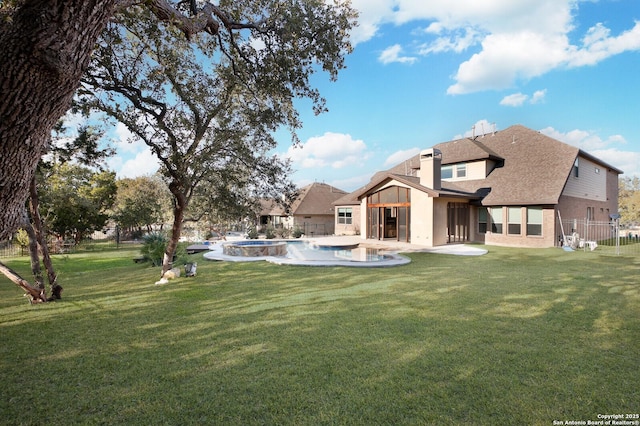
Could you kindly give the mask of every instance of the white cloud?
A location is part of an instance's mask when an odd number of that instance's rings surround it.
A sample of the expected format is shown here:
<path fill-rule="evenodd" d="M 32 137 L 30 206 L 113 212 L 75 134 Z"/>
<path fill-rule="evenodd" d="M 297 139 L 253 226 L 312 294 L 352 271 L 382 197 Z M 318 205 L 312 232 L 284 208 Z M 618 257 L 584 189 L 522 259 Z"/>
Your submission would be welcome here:
<path fill-rule="evenodd" d="M 624 151 L 614 148 L 608 148 L 610 149 L 592 151 L 589 153 L 609 164 L 623 171 L 625 176 L 640 176 L 640 152 L 628 151 Z"/>
<path fill-rule="evenodd" d="M 402 56 L 402 47 L 398 44 L 389 47 L 382 52 L 379 57 L 379 61 L 386 65 L 390 63 L 408 63 L 410 64 L 416 61 L 418 59 L 416 57 Z"/>
<path fill-rule="evenodd" d="M 507 106 L 515 107 L 522 106 L 527 100 L 530 96 L 520 93 L 516 93 L 504 97 L 500 102 L 500 105 Z"/>
<path fill-rule="evenodd" d="M 546 96 L 546 94 L 547 90 L 545 89 L 543 90 L 539 90 L 535 92 L 532 96 L 530 103 L 533 104 L 537 104 L 543 102 Z"/>
<path fill-rule="evenodd" d="M 633 27 L 616 35 L 601 22 L 586 31 L 578 43 L 572 44 L 569 37 L 575 29 L 574 19 L 580 12 L 578 0 L 488 0 L 354 0 L 352 5 L 360 11 L 360 25 L 354 36 L 359 43 L 375 37 L 383 24 L 401 25 L 411 22 L 426 22 L 426 29 L 421 32 L 423 37 L 433 38 L 425 42 L 416 41 L 417 53 L 427 55 L 450 51 L 460 53 L 477 46 L 476 52 L 460 64 L 453 78 L 455 82 L 446 91 L 450 94 L 463 94 L 493 89 L 500 90 L 511 87 L 519 81 L 533 79 L 558 68 L 575 67 L 595 64 L 605 59 L 623 52 L 640 50 L 640 21 L 636 21 Z M 401 55 L 401 47 L 396 45 L 386 51 L 380 58 L 384 63 L 399 61 L 414 62 L 417 57 L 409 55 Z"/>
<path fill-rule="evenodd" d="M 385 161 L 383 165 L 385 167 L 391 167 L 396 165 L 420 153 L 421 150 L 418 148 L 412 148 L 410 149 L 397 151 L 390 155 Z"/>
<path fill-rule="evenodd" d="M 134 136 L 124 124 L 118 122 L 113 130 L 112 141 L 118 153 L 137 153 L 146 148 L 146 144 L 142 141 Z"/>
<path fill-rule="evenodd" d="M 504 89 L 513 85 L 516 80 L 522 79 L 527 80 L 541 75 L 561 65 L 565 59 L 566 37 L 522 31 L 518 33 L 491 34 L 484 39 L 482 45 L 482 51 L 473 55 L 470 59 L 461 64 L 455 77 L 456 83 L 448 88 L 447 93 L 452 94 L 462 94 L 491 89 Z"/>
<path fill-rule="evenodd" d="M 159 169 L 160 165 L 159 161 L 144 142 L 135 137 L 123 123 L 117 123 L 110 133 L 111 142 L 116 151 L 116 156 L 107 160 L 108 167 L 112 170 L 115 170 L 118 178 L 130 178 L 153 174 Z"/>
<path fill-rule="evenodd" d="M 372 175 L 369 173 L 349 178 L 335 180 L 329 183 L 335 187 L 347 191 L 353 191 L 356 189 L 366 185 L 371 179 Z"/>
<path fill-rule="evenodd" d="M 589 29 L 582 41 L 583 47 L 570 46 L 567 53 L 567 62 L 569 66 L 575 67 L 587 65 L 593 65 L 614 55 L 619 54 L 625 51 L 631 51 L 640 50 L 640 21 L 636 21 L 634 27 L 616 37 L 610 35 L 610 30 L 600 23 Z"/>
<path fill-rule="evenodd" d="M 500 105 L 514 107 L 518 107 L 522 106 L 526 102 L 533 104 L 537 104 L 543 102 L 546 95 L 546 89 L 535 91 L 531 96 L 521 93 L 516 93 L 506 96 L 500 101 Z"/>
<path fill-rule="evenodd" d="M 618 144 L 625 145 L 626 141 L 624 137 L 620 135 L 614 135 L 610 136 L 606 139 L 603 139 L 598 135 L 592 131 L 576 129 L 566 132 L 562 132 L 557 130 L 552 127 L 548 127 L 540 130 L 540 132 L 546 135 L 569 144 L 580 148 L 586 151 L 599 150 Z"/>
<path fill-rule="evenodd" d="M 460 53 L 479 43 L 481 39 L 479 32 L 472 28 L 466 28 L 459 31 L 455 31 L 442 37 L 438 37 L 435 41 L 422 44 L 418 52 L 421 55 L 428 55 L 434 53 L 440 53 L 452 51 L 458 53 Z M 425 31 L 427 33 L 434 31 L 440 31 L 431 24 Z"/>
<path fill-rule="evenodd" d="M 326 132 L 324 135 L 310 138 L 299 146 L 293 146 L 288 149 L 286 156 L 291 159 L 295 167 L 306 169 L 311 168 L 323 168 L 330 167 L 336 169 L 343 168 L 349 166 L 361 165 L 367 157 L 366 145 L 362 140 L 354 139 L 348 134 Z"/>
<path fill-rule="evenodd" d="M 149 149 L 146 148 L 142 151 L 137 153 L 134 158 L 125 161 L 121 159 L 119 162 L 120 166 L 116 168 L 118 178 L 132 178 L 140 176 L 155 174 L 160 166 L 159 161 Z"/>

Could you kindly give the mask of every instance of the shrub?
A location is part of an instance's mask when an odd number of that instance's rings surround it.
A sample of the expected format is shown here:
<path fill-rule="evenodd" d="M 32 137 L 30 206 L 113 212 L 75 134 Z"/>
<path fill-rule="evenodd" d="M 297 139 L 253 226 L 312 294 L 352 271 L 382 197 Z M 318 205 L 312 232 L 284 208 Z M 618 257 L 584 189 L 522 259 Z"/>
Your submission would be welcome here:
<path fill-rule="evenodd" d="M 145 235 L 143 238 L 143 245 L 141 249 L 141 252 L 145 260 L 151 261 L 154 266 L 158 266 L 162 264 L 165 249 L 169 240 L 165 234 L 159 232 L 155 232 Z"/>
<path fill-rule="evenodd" d="M 265 231 L 265 235 L 266 239 L 274 239 L 276 236 L 275 230 L 272 226 L 268 226 Z"/>
<path fill-rule="evenodd" d="M 257 228 L 253 227 L 254 228 L 250 228 L 247 232 L 247 238 L 250 239 L 258 239 L 259 234 L 258 233 Z"/>
<path fill-rule="evenodd" d="M 275 232 L 276 232 L 277 237 L 283 239 L 288 239 L 291 234 L 291 230 L 288 228 L 283 227 L 281 228 L 277 228 Z"/>
<path fill-rule="evenodd" d="M 301 228 L 297 226 L 296 226 L 292 232 L 292 237 L 295 238 L 300 238 L 303 234 L 303 232 Z"/>

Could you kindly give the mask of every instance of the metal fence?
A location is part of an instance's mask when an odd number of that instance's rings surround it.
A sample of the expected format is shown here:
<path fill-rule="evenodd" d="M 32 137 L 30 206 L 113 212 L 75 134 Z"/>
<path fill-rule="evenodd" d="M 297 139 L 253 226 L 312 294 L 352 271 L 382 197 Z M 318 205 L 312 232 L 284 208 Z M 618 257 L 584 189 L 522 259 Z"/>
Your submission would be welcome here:
<path fill-rule="evenodd" d="M 87 239 L 78 244 L 68 241 L 57 241 L 59 240 L 50 241 L 48 245 L 49 254 L 65 254 L 80 251 L 89 251 L 109 249 L 119 247 L 114 239 L 97 240 Z M 0 258 L 27 256 L 29 255 L 29 247 L 21 247 L 14 238 L 13 240 L 0 241 Z"/>
<path fill-rule="evenodd" d="M 563 219 L 559 235 L 564 235 L 567 245 L 571 246 L 574 250 L 579 250 L 599 252 L 605 254 L 628 255 L 640 255 L 640 229 L 623 229 L 616 220 L 606 222 L 583 219 Z M 562 240 L 558 243 L 562 244 Z"/>
<path fill-rule="evenodd" d="M 0 241 L 0 257 L 8 257 L 19 256 L 22 252 L 22 248 L 17 244 L 13 244 L 15 243 L 11 240 L 7 241 Z"/>

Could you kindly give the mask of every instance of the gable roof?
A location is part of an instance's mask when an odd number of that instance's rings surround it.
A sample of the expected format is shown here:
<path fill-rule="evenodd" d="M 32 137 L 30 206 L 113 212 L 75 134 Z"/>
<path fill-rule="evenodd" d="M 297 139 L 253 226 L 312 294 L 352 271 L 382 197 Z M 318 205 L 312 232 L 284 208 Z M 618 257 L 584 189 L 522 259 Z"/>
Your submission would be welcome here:
<path fill-rule="evenodd" d="M 345 191 L 324 183 L 315 182 L 300 189 L 299 195 L 292 204 L 291 209 L 293 215 L 322 215 L 333 214 L 334 211 L 333 206 L 333 202 L 347 194 Z"/>
<path fill-rule="evenodd" d="M 359 204 L 362 197 L 392 180 L 402 183 L 412 188 L 419 190 L 428 194 L 432 197 L 446 196 L 451 197 L 473 198 L 475 199 L 479 198 L 476 194 L 452 187 L 443 188 L 440 190 L 429 188 L 420 184 L 420 178 L 413 176 L 409 176 L 385 172 L 379 172 L 372 179 L 369 184 L 359 189 L 336 201 L 334 204 L 339 205 Z"/>
<path fill-rule="evenodd" d="M 357 204 L 357 199 L 376 187 L 386 182 L 391 177 L 406 184 L 413 180 L 416 188 L 437 196 L 465 196 L 471 199 L 481 199 L 482 205 L 557 205 L 576 158 L 580 156 L 587 158 L 617 173 L 622 172 L 574 146 L 569 145 L 520 125 L 514 125 L 504 130 L 471 139 L 465 138 L 438 144 L 432 147 L 441 151 L 443 165 L 484 160 L 492 160 L 496 166 L 485 179 L 454 181 L 456 182 L 442 181 L 442 189 L 438 191 L 426 188 L 419 184 L 416 171 L 420 168 L 420 154 L 412 157 L 384 172 L 377 172 L 368 184 L 338 201 L 346 204 Z"/>
<path fill-rule="evenodd" d="M 535 131 L 519 125 L 515 125 L 494 134 L 477 138 L 469 143 L 481 145 L 498 154 L 505 161 L 500 166 L 493 169 L 485 179 L 454 182 L 463 189 L 476 191 L 481 187 L 490 188 L 490 191 L 482 201 L 482 205 L 502 205 L 535 204 L 550 205 L 557 204 L 580 149 L 563 143 Z M 435 145 L 438 149 L 449 151 L 456 141 Z"/>
<path fill-rule="evenodd" d="M 344 191 L 324 183 L 315 182 L 300 189 L 296 198 L 291 205 L 290 210 L 290 215 L 333 215 L 334 211 L 333 206 L 335 201 L 348 194 Z M 278 215 L 282 216 L 286 214 L 282 206 L 270 200 L 262 200 L 262 211 L 261 215 Z"/>
<path fill-rule="evenodd" d="M 617 173 L 622 172 L 577 148 L 520 125 L 514 125 L 502 131 L 476 138 L 464 144 L 478 144 L 499 158 L 505 159 L 483 180 L 458 181 L 454 183 L 459 189 L 475 192 L 483 188 L 490 192 L 482 199 L 482 205 L 525 205 L 529 204 L 552 205 L 557 204 L 573 167 L 575 160 L 578 156 L 586 157 Z M 450 163 L 452 158 L 456 158 L 459 141 L 453 141 L 434 146 L 443 152 L 443 162 Z"/>

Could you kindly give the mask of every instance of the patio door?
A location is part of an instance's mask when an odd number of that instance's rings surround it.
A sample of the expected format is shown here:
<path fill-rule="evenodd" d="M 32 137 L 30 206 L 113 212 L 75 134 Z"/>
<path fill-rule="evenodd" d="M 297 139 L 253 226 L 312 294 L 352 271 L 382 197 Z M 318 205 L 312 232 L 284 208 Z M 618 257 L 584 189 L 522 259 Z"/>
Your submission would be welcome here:
<path fill-rule="evenodd" d="M 385 239 L 389 239 L 398 241 L 409 242 L 410 236 L 409 224 L 410 206 L 410 189 L 402 187 L 392 186 L 372 194 L 367 197 L 367 238 L 380 240 Z"/>
<path fill-rule="evenodd" d="M 448 238 L 446 242 L 450 243 L 469 242 L 470 226 L 470 209 L 469 204 L 463 203 L 448 203 L 447 208 L 447 234 Z"/>
<path fill-rule="evenodd" d="M 384 211 L 384 222 L 383 239 L 397 239 L 398 232 L 397 231 L 397 207 L 385 207 L 385 208 L 380 209 Z"/>

